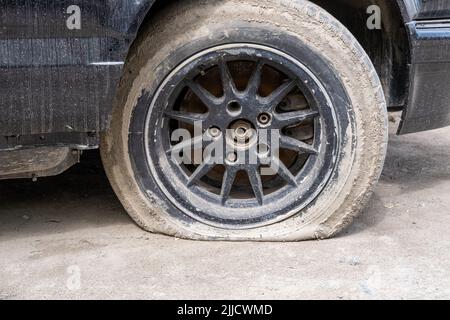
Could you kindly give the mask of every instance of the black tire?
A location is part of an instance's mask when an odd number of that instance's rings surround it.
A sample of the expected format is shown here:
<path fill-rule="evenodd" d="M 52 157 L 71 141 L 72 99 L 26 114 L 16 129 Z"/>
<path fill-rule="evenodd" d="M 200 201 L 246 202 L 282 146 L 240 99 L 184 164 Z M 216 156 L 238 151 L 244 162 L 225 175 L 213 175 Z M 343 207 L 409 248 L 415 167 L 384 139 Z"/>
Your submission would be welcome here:
<path fill-rule="evenodd" d="M 365 206 L 381 173 L 387 146 L 387 117 L 386 104 L 379 79 L 369 58 L 350 32 L 324 10 L 307 1 L 275 0 L 216 0 L 208 1 L 194 0 L 177 2 L 159 13 L 140 35 L 127 61 L 113 113 L 111 126 L 102 139 L 101 151 L 105 169 L 116 193 L 131 217 L 145 230 L 191 239 L 214 240 L 248 240 L 285 241 L 328 238 L 344 228 Z M 209 195 L 200 186 L 190 189 L 184 184 L 186 179 L 173 174 L 175 170 L 164 155 L 162 132 L 174 122 L 162 125 L 166 113 L 163 98 L 172 101 L 165 86 L 175 87 L 177 75 L 180 83 L 199 59 L 226 59 L 230 57 L 256 54 L 260 60 L 267 52 L 268 61 L 280 61 L 278 75 L 283 78 L 292 71 L 295 83 L 309 102 L 308 93 L 303 93 L 303 84 L 316 104 L 321 118 L 310 121 L 315 138 L 310 143 L 313 147 L 320 136 L 316 150 L 305 157 L 297 173 L 290 168 L 292 175 L 301 175 L 304 170 L 310 170 L 300 184 L 297 179 L 290 185 L 273 179 L 271 183 L 279 188 L 271 195 L 263 194 L 260 181 L 249 174 L 249 181 L 256 181 L 260 190 L 250 183 L 256 199 L 244 200 L 240 199 L 222 200 L 223 209 L 216 200 L 224 197 L 222 188 L 218 195 Z M 301 183 L 307 183 L 307 188 L 300 188 Z M 237 218 L 229 217 L 229 213 L 236 214 Z M 297 72 L 304 72 L 303 79 Z"/>

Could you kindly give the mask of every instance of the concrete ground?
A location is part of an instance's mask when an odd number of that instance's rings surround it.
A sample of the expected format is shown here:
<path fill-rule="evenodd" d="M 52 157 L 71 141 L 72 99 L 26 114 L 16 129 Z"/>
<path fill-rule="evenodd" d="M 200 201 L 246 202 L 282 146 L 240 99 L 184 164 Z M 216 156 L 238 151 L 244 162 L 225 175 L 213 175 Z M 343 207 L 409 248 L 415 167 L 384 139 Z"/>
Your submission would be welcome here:
<path fill-rule="evenodd" d="M 324 298 L 341 299 L 417 299 L 450 298 L 450 128 L 400 137 L 392 135 L 386 166 L 379 186 L 368 208 L 352 227 L 335 239 L 300 243 L 226 243 L 185 241 L 144 232 L 133 224 L 114 195 L 102 170 L 97 152 L 86 154 L 84 163 L 57 177 L 42 179 L 35 183 L 28 181 L 0 181 L 0 298 L 7 299 L 96 298 L 194 299 L 320 299 Z"/>

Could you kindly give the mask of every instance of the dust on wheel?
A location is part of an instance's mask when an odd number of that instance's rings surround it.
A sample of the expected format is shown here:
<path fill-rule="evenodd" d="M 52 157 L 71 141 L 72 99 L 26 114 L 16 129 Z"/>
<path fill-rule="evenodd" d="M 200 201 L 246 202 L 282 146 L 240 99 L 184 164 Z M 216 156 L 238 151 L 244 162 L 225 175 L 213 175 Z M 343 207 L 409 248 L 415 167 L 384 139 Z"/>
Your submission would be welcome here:
<path fill-rule="evenodd" d="M 111 127 L 103 139 L 101 149 L 106 171 L 116 193 L 131 217 L 145 230 L 191 239 L 212 240 L 264 240 L 283 241 L 330 237 L 347 226 L 366 204 L 381 172 L 387 146 L 386 105 L 379 79 L 366 54 L 351 34 L 325 11 L 309 2 L 212 0 L 200 6 L 194 0 L 171 4 L 144 28 L 128 59 L 112 116 Z M 272 14 L 267 5 L 284 14 Z"/>
<path fill-rule="evenodd" d="M 252 44 L 235 44 L 213 47 L 187 59 L 166 78 L 154 97 L 148 112 L 145 145 L 147 149 L 147 162 L 159 186 L 170 201 L 187 214 L 206 223 L 229 228 L 254 227 L 256 225 L 267 224 L 283 219 L 303 208 L 319 194 L 332 172 L 336 153 L 337 140 L 334 110 L 327 93 L 311 72 L 298 61 L 280 51 L 266 46 Z M 179 163 L 174 155 L 184 148 L 199 152 L 203 159 L 197 164 L 190 164 L 193 157 L 187 157 L 187 164 Z M 192 138 L 180 142 L 172 141 L 173 134 L 182 127 L 190 131 Z M 224 144 L 220 158 L 212 159 L 213 149 L 208 147 L 217 142 Z M 202 135 L 194 136 L 194 124 L 201 124 Z M 268 135 L 263 147 L 259 138 L 261 131 Z"/>

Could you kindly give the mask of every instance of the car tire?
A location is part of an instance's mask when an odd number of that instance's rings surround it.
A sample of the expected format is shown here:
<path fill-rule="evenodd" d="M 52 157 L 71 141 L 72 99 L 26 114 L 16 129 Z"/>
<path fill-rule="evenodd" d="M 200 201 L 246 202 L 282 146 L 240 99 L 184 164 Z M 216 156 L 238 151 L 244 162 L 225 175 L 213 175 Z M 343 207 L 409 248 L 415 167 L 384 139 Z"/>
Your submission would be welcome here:
<path fill-rule="evenodd" d="M 332 16 L 319 7 L 307 1 L 269 0 L 214 0 L 210 1 L 192 0 L 174 3 L 159 12 L 141 31 L 128 57 L 115 104 L 110 127 L 102 138 L 101 151 L 106 172 L 118 197 L 132 218 L 145 230 L 187 239 L 218 240 L 291 241 L 328 238 L 343 230 L 367 204 L 381 173 L 386 153 L 388 134 L 386 103 L 378 76 L 368 56 L 351 33 Z M 165 148 L 174 146 L 166 138 L 180 125 L 179 116 L 185 106 L 199 100 L 208 107 L 207 116 L 211 117 L 211 100 L 221 106 L 211 123 L 226 123 L 221 120 L 234 114 L 219 99 L 223 94 L 227 100 L 239 100 L 239 113 L 244 108 L 249 115 L 241 122 L 251 127 L 258 127 L 251 118 L 260 105 L 252 107 L 258 101 L 274 103 L 280 109 L 274 90 L 291 81 L 295 87 L 284 100 L 302 96 L 316 116 L 300 127 L 298 135 L 313 133 L 311 137 L 285 152 L 291 166 L 277 177 L 265 180 L 251 166 L 234 167 L 226 160 L 219 178 L 205 176 L 188 187 L 199 166 L 178 168 L 167 155 Z M 273 87 L 264 100 L 262 85 L 257 89 L 256 97 L 244 98 L 243 91 L 250 93 L 250 89 L 237 84 L 244 77 L 245 69 L 255 69 L 262 58 L 265 69 L 260 81 L 267 87 Z M 222 89 L 208 100 L 195 95 L 195 87 L 182 87 L 195 81 L 209 84 L 216 75 L 215 67 L 219 76 L 228 74 L 233 80 L 228 83 L 221 77 Z M 229 188 L 225 177 L 240 168 L 248 174 L 247 178 L 233 180 Z M 289 120 L 278 113 L 272 114 L 274 124 Z M 290 121 L 278 125 L 283 135 L 287 135 L 285 126 Z M 315 149 L 304 156 L 306 143 Z M 248 84 L 258 71 L 250 71 Z M 170 103 L 178 104 L 168 111 L 164 110 Z M 235 133 L 234 122 L 226 128 Z M 170 112 L 173 118 L 164 118 Z M 304 109 L 296 110 L 298 116 Z"/>

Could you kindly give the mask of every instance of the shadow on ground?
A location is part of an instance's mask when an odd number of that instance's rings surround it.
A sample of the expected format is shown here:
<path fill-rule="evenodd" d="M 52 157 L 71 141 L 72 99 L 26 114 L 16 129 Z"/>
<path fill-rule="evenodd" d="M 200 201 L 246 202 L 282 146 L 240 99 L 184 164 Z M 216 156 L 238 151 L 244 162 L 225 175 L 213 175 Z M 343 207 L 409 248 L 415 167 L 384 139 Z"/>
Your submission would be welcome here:
<path fill-rule="evenodd" d="M 358 217 L 353 225 L 342 233 L 341 236 L 350 235 L 375 227 L 384 220 L 386 216 L 391 216 L 397 214 L 409 215 L 412 217 L 419 212 L 423 215 L 433 215 L 432 207 L 445 208 L 447 197 L 448 183 L 450 179 L 450 165 L 449 128 L 402 136 L 391 135 L 385 165 L 376 191 L 362 215 Z M 413 217 L 410 223 L 415 224 Z M 410 228 L 406 224 L 404 228 Z"/>
<path fill-rule="evenodd" d="M 51 232 L 65 232 L 89 226 L 98 227 L 109 225 L 129 224 L 133 223 L 122 207 L 115 195 L 104 172 L 98 151 L 88 151 L 83 154 L 81 162 L 59 176 L 42 178 L 35 182 L 28 180 L 12 180 L 0 181 L 0 236 L 8 235 L 13 236 L 28 236 Z"/>

